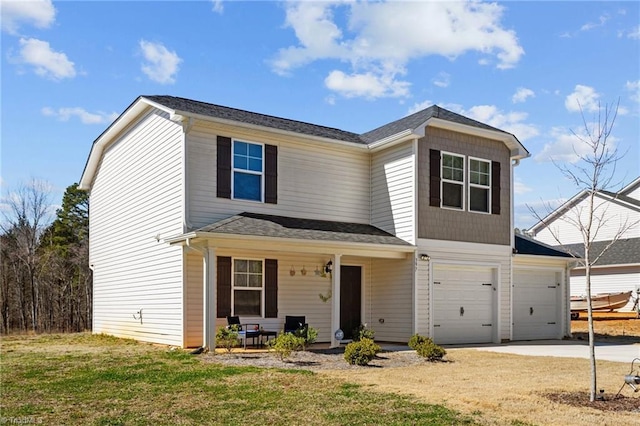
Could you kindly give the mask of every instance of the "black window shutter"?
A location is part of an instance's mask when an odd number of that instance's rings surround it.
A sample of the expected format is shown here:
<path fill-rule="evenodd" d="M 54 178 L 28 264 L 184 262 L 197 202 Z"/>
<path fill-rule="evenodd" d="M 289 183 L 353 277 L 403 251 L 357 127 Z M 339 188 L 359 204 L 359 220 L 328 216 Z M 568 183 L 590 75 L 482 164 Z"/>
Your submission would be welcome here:
<path fill-rule="evenodd" d="M 225 318 L 231 315 L 231 272 L 232 262 L 231 257 L 225 257 L 217 256 L 217 293 L 216 297 L 217 303 L 217 318 Z"/>
<path fill-rule="evenodd" d="M 277 146 L 273 145 L 265 145 L 265 203 L 277 204 L 277 169 L 278 165 L 277 163 L 278 157 Z"/>
<path fill-rule="evenodd" d="M 265 259 L 265 318 L 277 318 L 278 314 L 278 261 L 275 259 Z"/>
<path fill-rule="evenodd" d="M 440 184 L 440 158 L 441 158 L 439 150 L 430 149 L 430 201 L 429 206 L 440 207 L 441 203 Z"/>
<path fill-rule="evenodd" d="M 231 198 L 231 138 L 217 135 L 217 197 L 222 198 Z"/>
<path fill-rule="evenodd" d="M 500 195 L 501 166 L 500 162 L 492 161 L 491 166 L 491 174 L 492 172 L 491 181 L 491 214 L 500 214 L 500 206 L 501 202 Z"/>

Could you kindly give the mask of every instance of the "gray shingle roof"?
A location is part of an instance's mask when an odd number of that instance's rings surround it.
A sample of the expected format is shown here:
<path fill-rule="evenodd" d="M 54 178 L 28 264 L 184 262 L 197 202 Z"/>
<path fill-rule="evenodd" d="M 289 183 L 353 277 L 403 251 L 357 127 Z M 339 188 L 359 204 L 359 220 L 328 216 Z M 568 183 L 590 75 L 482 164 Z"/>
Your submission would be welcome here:
<path fill-rule="evenodd" d="M 179 97 L 163 95 L 142 96 L 142 97 L 175 110 L 211 117 L 229 120 L 320 137 L 361 144 L 369 144 L 406 130 L 413 130 L 424 123 L 430 118 L 436 118 L 477 128 L 509 134 L 509 133 L 434 105 L 416 113 L 392 122 L 373 130 L 360 135 L 358 134 L 334 128 L 242 110 Z"/>
<path fill-rule="evenodd" d="M 142 97 L 175 110 L 211 117 L 229 120 L 288 131 L 314 136 L 327 138 L 355 143 L 364 144 L 363 140 L 358 134 L 337 129 L 303 122 L 271 116 L 213 104 L 178 97 L 168 96 L 142 96 Z"/>
<path fill-rule="evenodd" d="M 244 212 L 201 228 L 194 232 L 216 233 L 297 239 L 363 243 L 404 246 L 411 247 L 409 243 L 371 225 L 353 223 L 305 219 L 280 216 L 259 214 Z"/>
<path fill-rule="evenodd" d="M 388 137 L 408 129 L 415 129 L 426 122 L 429 118 L 439 118 L 443 120 L 487 130 L 510 134 L 501 130 L 437 106 L 438 105 L 434 105 L 403 118 L 377 128 L 361 135 L 361 136 L 368 144 Z"/>
<path fill-rule="evenodd" d="M 563 257 L 573 258 L 572 255 L 562 250 L 532 239 L 526 236 L 515 234 L 515 249 L 517 254 L 522 254 L 546 256 Z"/>
<path fill-rule="evenodd" d="M 594 265 L 599 266 L 629 264 L 636 264 L 640 263 L 640 238 L 630 238 L 616 241 Z M 581 257 L 584 257 L 584 245 L 581 243 L 575 244 L 565 245 L 564 249 Z M 600 241 L 592 243 L 591 254 L 591 258 L 601 253 L 604 248 L 608 245 L 610 241 Z"/>

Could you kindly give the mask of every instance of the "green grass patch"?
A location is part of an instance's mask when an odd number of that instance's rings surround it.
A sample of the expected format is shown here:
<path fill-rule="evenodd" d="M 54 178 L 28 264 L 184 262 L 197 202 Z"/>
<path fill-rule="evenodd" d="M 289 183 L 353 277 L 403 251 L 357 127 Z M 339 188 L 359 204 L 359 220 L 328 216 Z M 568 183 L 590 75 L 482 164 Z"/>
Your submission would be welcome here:
<path fill-rule="evenodd" d="M 475 424 L 474 420 L 441 406 L 418 403 L 411 398 L 371 391 L 356 385 L 329 379 L 308 371 L 225 366 L 205 361 L 180 350 L 170 351 L 165 348 L 99 335 L 74 334 L 70 335 L 14 336 L 3 339 L 2 358 L 2 400 L 0 404 L 3 419 L 29 419 L 40 424 L 153 425 L 175 424 L 268 425 L 303 424 L 308 425 L 360 425 L 371 424 L 402 425 L 406 424 L 427 425 Z"/>

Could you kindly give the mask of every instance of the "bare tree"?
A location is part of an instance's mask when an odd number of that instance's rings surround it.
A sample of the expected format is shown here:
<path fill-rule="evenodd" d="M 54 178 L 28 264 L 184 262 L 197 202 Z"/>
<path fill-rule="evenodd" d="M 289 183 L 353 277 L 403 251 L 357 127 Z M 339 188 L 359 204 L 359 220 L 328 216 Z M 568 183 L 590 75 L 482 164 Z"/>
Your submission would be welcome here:
<path fill-rule="evenodd" d="M 595 339 L 591 293 L 591 268 L 609 249 L 633 227 L 638 225 L 638 221 L 633 221 L 623 217 L 617 225 L 612 223 L 613 218 L 608 211 L 609 204 L 600 202 L 596 198 L 598 193 L 609 190 L 619 185 L 614 179 L 617 162 L 623 157 L 615 146 L 612 134 L 619 103 L 599 107 L 597 113 L 590 123 L 585 117 L 584 111 L 580 108 L 582 116 L 584 133 L 572 132 L 578 141 L 579 149 L 574 146 L 574 152 L 578 159 L 576 163 L 567 165 L 553 162 L 563 175 L 572 182 L 585 198 L 587 206 L 580 208 L 566 209 L 558 220 L 563 221 L 579 232 L 583 249 L 582 253 L 571 253 L 580 258 L 579 263 L 584 266 L 586 283 L 590 365 L 590 401 L 596 400 L 597 382 L 595 347 Z M 558 243 L 566 249 L 556 228 L 550 226 L 554 218 L 549 215 L 554 209 L 546 203 L 544 216 L 528 205 L 530 212 L 543 224 Z M 597 241 L 598 235 L 604 227 L 616 227 L 612 237 L 601 251 L 593 250 L 593 242 Z"/>
<path fill-rule="evenodd" d="M 20 185 L 16 190 L 8 194 L 4 202 L 7 207 L 7 211 L 3 213 L 4 219 L 0 225 L 4 235 L 8 237 L 12 250 L 11 254 L 14 259 L 16 266 L 18 282 L 24 280 L 21 288 L 29 294 L 23 294 L 23 309 L 28 305 L 31 327 L 33 331 L 37 331 L 39 320 L 40 289 L 39 282 L 39 274 L 41 265 L 39 249 L 41 236 L 51 221 L 51 188 L 49 184 L 43 181 L 32 179 L 29 183 Z M 29 297 L 28 303 L 24 295 Z"/>

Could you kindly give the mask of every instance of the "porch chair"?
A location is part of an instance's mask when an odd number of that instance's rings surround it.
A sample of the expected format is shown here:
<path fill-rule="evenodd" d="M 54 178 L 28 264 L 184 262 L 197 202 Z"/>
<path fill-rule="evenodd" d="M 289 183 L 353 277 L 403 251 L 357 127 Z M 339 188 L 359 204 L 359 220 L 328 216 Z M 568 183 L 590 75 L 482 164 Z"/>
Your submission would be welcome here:
<path fill-rule="evenodd" d="M 284 333 L 291 333 L 297 336 L 307 338 L 308 325 L 306 322 L 306 316 L 285 316 Z"/>
<path fill-rule="evenodd" d="M 246 350 L 247 344 L 247 339 L 251 337 L 254 347 L 255 345 L 255 339 L 260 337 L 260 328 L 259 324 L 251 324 L 249 323 L 241 324 L 239 316 L 227 316 L 228 328 L 235 326 L 237 327 L 238 337 L 242 340 L 244 349 Z"/>

